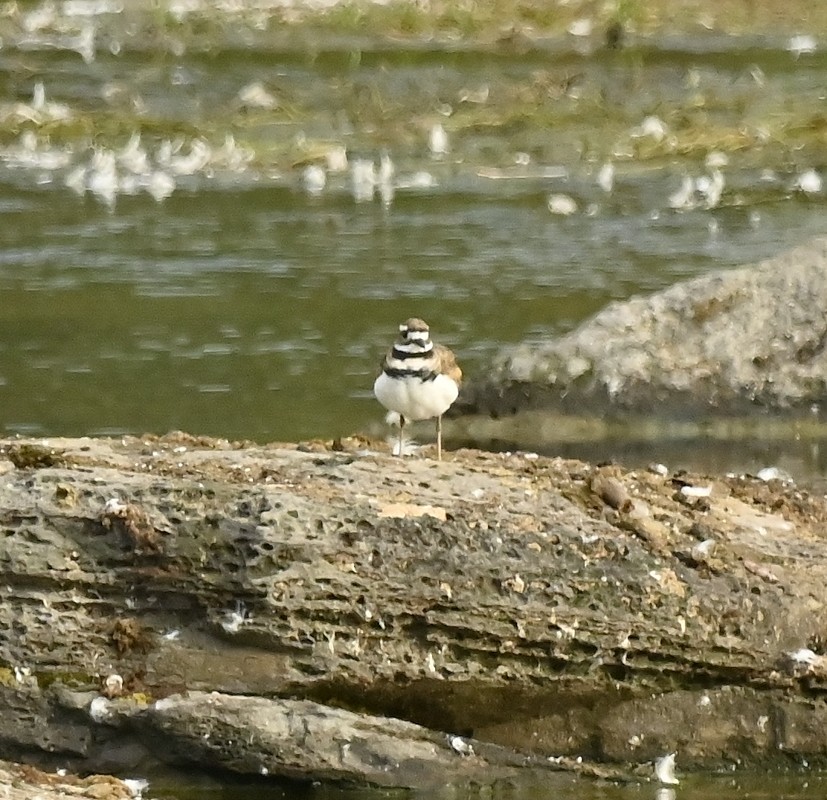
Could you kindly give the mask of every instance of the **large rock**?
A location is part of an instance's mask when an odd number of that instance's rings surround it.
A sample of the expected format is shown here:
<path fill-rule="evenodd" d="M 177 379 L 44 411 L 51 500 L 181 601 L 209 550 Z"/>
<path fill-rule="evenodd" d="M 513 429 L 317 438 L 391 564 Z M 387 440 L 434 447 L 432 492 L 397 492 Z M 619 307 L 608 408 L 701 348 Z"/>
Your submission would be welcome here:
<path fill-rule="evenodd" d="M 243 446 L 177 435 L 159 439 L 0 441 L 0 743 L 5 753 L 49 767 L 139 774 L 159 761 L 244 774 L 361 781 L 389 786 L 430 787 L 444 782 L 494 779 L 523 768 L 569 768 L 603 775 L 590 759 L 626 766 L 679 750 L 682 767 L 751 762 L 768 766 L 793 756 L 827 762 L 823 620 L 827 603 L 827 501 L 788 484 L 733 477 L 719 479 L 602 467 L 558 459 L 459 451 L 443 460 L 392 458 L 364 441 L 336 442 L 335 447 Z"/>
<path fill-rule="evenodd" d="M 756 408 L 784 411 L 818 411 L 827 394 L 827 238 L 822 238 L 757 265 L 705 275 L 649 296 L 613 303 L 571 333 L 539 345 L 521 345 L 506 352 L 484 379 L 467 386 L 456 409 L 464 412 L 500 415 L 536 408 L 579 413 L 591 410 L 682 416 L 701 412 L 741 413 Z"/>

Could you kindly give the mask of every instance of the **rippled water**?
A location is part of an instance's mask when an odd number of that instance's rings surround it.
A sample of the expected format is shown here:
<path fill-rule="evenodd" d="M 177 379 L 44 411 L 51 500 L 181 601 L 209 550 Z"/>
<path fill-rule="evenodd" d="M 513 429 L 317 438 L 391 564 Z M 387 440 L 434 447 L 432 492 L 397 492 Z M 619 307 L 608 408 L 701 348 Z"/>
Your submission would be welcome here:
<path fill-rule="evenodd" d="M 262 800 L 275 800 L 282 798 L 313 800 L 379 800 L 391 797 L 410 797 L 423 800 L 472 800 L 483 797 L 492 800 L 546 800 L 553 797 L 562 800 L 720 800 L 725 797 L 746 800 L 817 800 L 825 795 L 825 774 L 795 765 L 787 775 L 772 776 L 743 772 L 682 776 L 679 786 L 663 786 L 645 781 L 637 784 L 615 785 L 604 782 L 587 781 L 558 773 L 549 773 L 547 779 L 511 783 L 505 782 L 490 788 L 468 787 L 448 787 L 444 789 L 410 793 L 319 785 L 301 787 L 294 784 L 274 785 L 260 781 L 219 788 L 207 780 L 190 789 L 178 790 L 177 800 L 248 800 L 253 797 Z M 155 785 L 163 796 L 166 787 L 162 782 Z"/>
<path fill-rule="evenodd" d="M 677 278 L 773 252 L 801 237 L 802 226 L 816 233 L 822 211 L 799 204 L 782 215 L 797 223 L 795 237 L 778 220 L 755 231 L 736 209 L 716 215 L 722 230 L 712 238 L 702 220 L 668 219 L 654 223 L 610 210 L 586 221 L 549 219 L 540 189 L 504 197 L 496 186 L 486 193 L 431 191 L 397 199 L 391 209 L 355 204 L 345 196 L 312 201 L 291 190 L 274 188 L 180 194 L 159 205 L 146 197 L 124 199 L 113 212 L 55 189 L 5 192 L 0 257 L 0 422 L 8 433 L 65 434 L 159 431 L 175 428 L 216 435 L 286 440 L 356 431 L 379 411 L 368 396 L 377 360 L 399 321 L 414 314 L 428 318 L 437 336 L 456 348 L 468 373 L 483 368 L 487 358 L 502 344 L 567 328 L 615 297 L 667 285 Z M 701 246 L 691 253 L 692 233 Z"/>
<path fill-rule="evenodd" d="M 344 192 L 312 200 L 295 189 L 276 186 L 178 191 L 161 205 L 146 196 L 120 198 L 111 213 L 92 198 L 78 198 L 56 185 L 25 190 L 2 186 L 3 219 L 0 240 L 0 423 L 5 431 L 40 435 L 161 431 L 175 428 L 215 435 L 263 440 L 334 436 L 360 430 L 380 414 L 369 394 L 377 361 L 400 321 L 414 314 L 428 318 L 437 337 L 456 348 L 468 375 L 478 372 L 501 345 L 568 329 L 613 298 L 656 289 L 684 277 L 768 255 L 820 231 L 824 206 L 801 200 L 782 200 L 761 209 L 763 223 L 755 227 L 744 207 L 650 218 L 654 182 L 618 177 L 614 192 L 591 217 L 553 218 L 545 208 L 543 181 L 505 183 L 455 179 L 428 191 L 399 192 L 391 207 L 356 203 Z"/>
<path fill-rule="evenodd" d="M 20 39 L 19 47 L 0 50 L 5 99 L 0 184 L 0 431 L 29 434 L 105 434 L 180 429 L 212 435 L 262 440 L 330 437 L 366 429 L 382 416 L 370 392 L 377 361 L 402 318 L 425 316 L 438 338 L 456 348 L 467 375 L 479 374 L 500 346 L 567 330 L 612 299 L 657 289 L 689 276 L 767 256 L 824 230 L 824 192 L 795 192 L 796 178 L 814 165 L 809 149 L 772 141 L 775 114 L 823 95 L 825 59 L 714 39 L 667 42 L 630 52 L 579 54 L 565 43 L 517 55 L 497 51 L 320 46 L 312 59 L 298 47 L 238 46 L 243 31 L 225 35 L 224 47 L 172 55 L 162 47 L 157 53 L 111 13 L 91 55 Z M 351 162 L 387 151 L 396 167 L 392 200 L 356 202 L 349 173 L 331 174 L 319 197 L 303 190 L 302 170 L 338 146 L 346 146 Z M 706 175 L 703 159 L 717 144 L 691 145 L 712 126 L 768 145 L 729 152 L 724 195 L 715 209 L 672 210 L 668 202 L 685 177 Z M 94 159 L 127 146 L 132 109 L 152 169 L 173 176 L 172 195 L 158 203 L 145 190 L 152 175 L 136 178 L 118 163 L 118 177 L 134 183 L 108 192 Z M 662 120 L 675 152 L 644 158 L 658 138 L 640 131 L 646 117 Z M 545 202 L 552 191 L 570 196 L 579 208 L 571 217 L 552 215 Z M 427 137 L 437 123 L 448 131 L 449 153 L 431 157 Z M 597 186 L 599 168 L 611 161 L 616 172 L 610 193 Z M 688 133 L 675 108 L 703 118 Z M 529 100 L 515 112 L 507 100 L 522 92 Z M 206 145 L 210 154 L 202 164 L 194 148 Z"/>

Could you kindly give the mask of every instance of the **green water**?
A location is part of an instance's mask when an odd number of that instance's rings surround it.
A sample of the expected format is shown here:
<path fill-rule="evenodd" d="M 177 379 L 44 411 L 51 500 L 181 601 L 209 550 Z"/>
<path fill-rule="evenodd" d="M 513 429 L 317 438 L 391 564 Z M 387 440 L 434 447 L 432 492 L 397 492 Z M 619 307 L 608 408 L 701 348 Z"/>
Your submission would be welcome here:
<path fill-rule="evenodd" d="M 824 164 L 814 109 L 822 102 L 827 62 L 821 52 L 797 57 L 783 49 L 786 40 L 683 37 L 627 50 L 579 52 L 573 39 L 541 43 L 518 54 L 502 48 L 391 43 L 258 28 L 254 19 L 162 18 L 125 13 L 92 13 L 42 21 L 45 5 L 30 4 L 0 20 L 0 242 L 0 432 L 40 436 L 185 431 L 258 441 L 328 438 L 376 428 L 383 415 L 370 393 L 376 365 L 400 321 L 415 314 L 429 320 L 436 338 L 456 349 L 467 376 L 480 375 L 501 346 L 567 331 L 611 300 L 666 287 L 678 279 L 767 257 L 824 231 L 825 191 L 806 195 L 791 188 L 800 173 Z M 179 176 L 172 196 L 158 203 L 144 191 L 119 190 L 110 203 L 91 190 L 80 196 L 65 185 L 73 169 L 91 164 L 95 150 L 119 152 L 134 131 L 158 170 L 165 141 L 182 157 L 200 140 L 215 154 L 230 133 L 247 159 L 231 167 L 218 158 Z M 303 191 L 302 170 L 336 145 L 346 148 L 350 164 L 386 152 L 396 165 L 393 199 L 356 202 L 348 172 L 331 174 L 320 197 Z M 709 152 L 725 153 L 726 190 L 716 208 L 674 211 L 667 201 L 686 174 L 702 177 Z M 549 214 L 545 200 L 551 191 L 569 194 L 580 207 L 570 218 Z M 38 84 L 69 116 L 25 108 Z M 428 150 L 429 131 L 438 123 L 449 133 L 449 152 L 435 158 Z M 54 168 L 27 157 L 25 135 L 37 154 L 69 153 L 67 164 Z M 663 120 L 668 135 L 662 142 L 637 130 L 648 115 Z M 615 164 L 614 187 L 607 194 L 595 181 L 605 162 Z M 91 25 L 96 48 L 83 59 L 76 38 Z M 240 99 L 251 84 L 265 89 L 264 105 Z"/>
<path fill-rule="evenodd" d="M 455 348 L 468 375 L 478 374 L 501 345 L 566 330 L 612 299 L 665 286 L 679 278 L 775 252 L 817 229 L 824 209 L 785 201 L 759 231 L 743 222 L 744 209 L 725 209 L 716 215 L 722 230 L 711 242 L 704 218 L 672 218 L 649 224 L 621 210 L 604 209 L 602 217 L 560 221 L 547 214 L 540 190 L 508 196 L 496 191 L 434 192 L 398 198 L 390 209 L 356 204 L 345 195 L 313 201 L 290 189 L 205 190 L 174 195 L 161 205 L 143 197 L 121 199 L 111 213 L 90 198 L 78 199 L 54 188 L 23 190 L 4 190 L 0 255 L 0 428 L 6 432 L 39 435 L 119 434 L 180 429 L 203 434 L 268 441 L 344 435 L 364 429 L 382 415 L 370 392 L 376 366 L 399 321 L 416 314 L 430 321 L 435 337 Z M 782 225 L 796 217 L 795 235 Z"/>
<path fill-rule="evenodd" d="M 446 787 L 442 790 L 412 793 L 337 787 L 319 784 L 302 786 L 294 784 L 272 785 L 257 781 L 219 787 L 208 779 L 186 789 L 178 788 L 175 793 L 176 800 L 193 800 L 200 798 L 215 800 L 277 800 L 281 798 L 309 800 L 389 800 L 405 798 L 447 800 L 567 800 L 720 800 L 727 797 L 742 800 L 816 800 L 822 798 L 827 790 L 827 777 L 821 773 L 809 771 L 806 767 L 796 766 L 788 774 L 768 776 L 754 773 L 734 771 L 727 773 L 682 776 L 678 786 L 666 786 L 646 781 L 625 785 L 597 782 L 551 772 L 546 779 L 498 784 L 492 787 Z M 162 783 L 152 785 L 160 796 L 164 796 L 168 788 Z"/>

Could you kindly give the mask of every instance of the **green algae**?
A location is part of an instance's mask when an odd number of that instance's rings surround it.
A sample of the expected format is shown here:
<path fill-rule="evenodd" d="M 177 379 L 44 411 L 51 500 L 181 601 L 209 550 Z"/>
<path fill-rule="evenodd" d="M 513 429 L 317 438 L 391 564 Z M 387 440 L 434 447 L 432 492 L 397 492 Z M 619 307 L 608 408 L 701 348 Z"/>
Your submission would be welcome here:
<path fill-rule="evenodd" d="M 311 6 L 263 11 L 242 5 L 235 14 L 205 5 L 183 15 L 162 4 L 133 3 L 120 15 L 102 15 L 100 38 L 124 43 L 127 57 L 144 50 L 160 77 L 184 57 L 212 68 L 233 64 L 246 50 L 320 72 L 315 98 L 307 98 L 282 78 L 275 87 L 278 103 L 270 109 L 245 108 L 236 103 L 214 103 L 201 109 L 196 119 L 175 119 L 136 103 L 106 103 L 79 109 L 67 119 L 29 120 L 0 112 L 0 145 L 12 143 L 24 130 L 32 130 L 55 146 L 83 143 L 116 147 L 136 131 L 150 141 L 201 138 L 218 148 L 229 130 L 253 154 L 252 165 L 284 169 L 311 159 L 330 143 L 401 150 L 410 147 L 411 120 L 422 131 L 444 111 L 447 131 L 456 139 L 486 132 L 505 138 L 540 159 L 551 155 L 555 133 L 581 121 L 591 134 L 579 144 L 586 157 L 605 158 L 620 148 L 643 162 L 678 157 L 700 161 L 711 149 L 726 153 L 767 153 L 766 161 L 818 153 L 827 139 L 824 114 L 813 113 L 811 94 L 779 92 L 750 77 L 750 63 L 732 39 L 733 54 L 722 53 L 712 36 L 751 37 L 742 44 L 748 48 L 762 35 L 771 48 L 786 45 L 780 37 L 803 29 L 818 33 L 827 29 L 827 10 L 800 2 L 780 15 L 774 3 L 695 3 L 676 10 L 672 4 L 623 0 L 596 8 L 579 2 L 563 5 L 503 0 L 492 3 L 339 3 L 325 10 Z M 499 76 L 495 71 L 485 103 L 463 102 L 462 87 L 443 77 L 437 85 L 405 93 L 380 73 L 366 76 L 365 69 L 408 69 L 413 60 L 432 59 L 435 66 L 452 65 L 458 72 L 526 64 L 531 78 Z M 720 58 L 744 60 L 744 79 L 729 88 L 714 84 L 714 76 L 694 66 Z M 691 77 L 643 105 L 635 95 L 653 93 L 647 75 L 665 63 Z M 646 113 L 662 117 L 670 133 L 662 139 L 630 139 L 629 131 Z M 22 10 L 0 16 L 0 33 L 8 50 L 20 34 Z M 709 40 L 709 54 L 659 48 L 660 36 L 693 48 Z M 350 135 L 332 135 L 331 116 L 339 113 L 354 129 Z M 65 19 L 44 30 L 44 36 L 78 30 L 76 21 Z M 570 26 L 583 18 L 591 21 L 592 33 L 585 37 L 569 35 Z M 619 24 L 625 33 L 615 44 L 605 41 L 605 31 Z M 530 146 L 546 131 L 551 141 L 548 152 Z M 791 55 L 783 61 L 773 58 L 784 71 L 795 66 Z M 512 153 L 501 152 L 498 160 L 504 164 Z M 597 62 L 611 72 L 601 76 Z"/>

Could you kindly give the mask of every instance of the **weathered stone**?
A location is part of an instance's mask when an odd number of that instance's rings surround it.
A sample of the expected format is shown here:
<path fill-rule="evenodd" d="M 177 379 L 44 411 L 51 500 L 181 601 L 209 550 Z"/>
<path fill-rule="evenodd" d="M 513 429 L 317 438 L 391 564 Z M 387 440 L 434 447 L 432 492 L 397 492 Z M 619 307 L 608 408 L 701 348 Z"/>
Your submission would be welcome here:
<path fill-rule="evenodd" d="M 133 716 L 133 724 L 164 751 L 164 758 L 195 765 L 208 763 L 239 773 L 284 776 L 299 779 L 314 779 L 370 783 L 380 786 L 440 786 L 452 781 L 487 780 L 516 773 L 486 761 L 475 753 L 472 745 L 460 737 L 439 734 L 406 721 L 351 712 L 312 702 L 198 692 L 159 700 L 142 713 Z"/>
<path fill-rule="evenodd" d="M 701 412 L 743 413 L 757 408 L 788 412 L 820 410 L 827 388 L 827 238 L 822 238 L 754 266 L 712 273 L 675 285 L 653 295 L 611 304 L 571 333 L 538 345 L 522 345 L 505 352 L 483 379 L 464 388 L 455 412 L 503 415 L 537 408 L 581 414 L 590 409 L 637 414 L 648 413 L 679 417 Z"/>
<path fill-rule="evenodd" d="M 160 438 L 49 441 L 57 461 L 6 469 L 0 489 L 0 702 L 5 752 L 50 765 L 70 763 L 73 769 L 129 768 L 163 759 L 251 773 L 361 780 L 385 785 L 432 786 L 446 776 L 494 778 L 514 769 L 565 768 L 619 776 L 588 759 L 640 763 L 679 749 L 682 767 L 751 759 L 768 765 L 793 753 L 827 763 L 823 699 L 827 686 L 823 622 L 827 593 L 827 500 L 777 480 L 679 476 L 543 458 L 459 450 L 440 463 L 426 458 L 395 459 L 367 448 L 364 440 L 340 441 L 335 452 L 318 443 L 311 448 L 238 446 L 178 435 Z M 105 521 L 123 505 L 140 524 L 140 540 Z M 244 725 L 261 733 L 238 745 Z M 314 731 L 301 745 L 290 732 Z M 20 441 L 0 442 L 0 456 Z"/>

